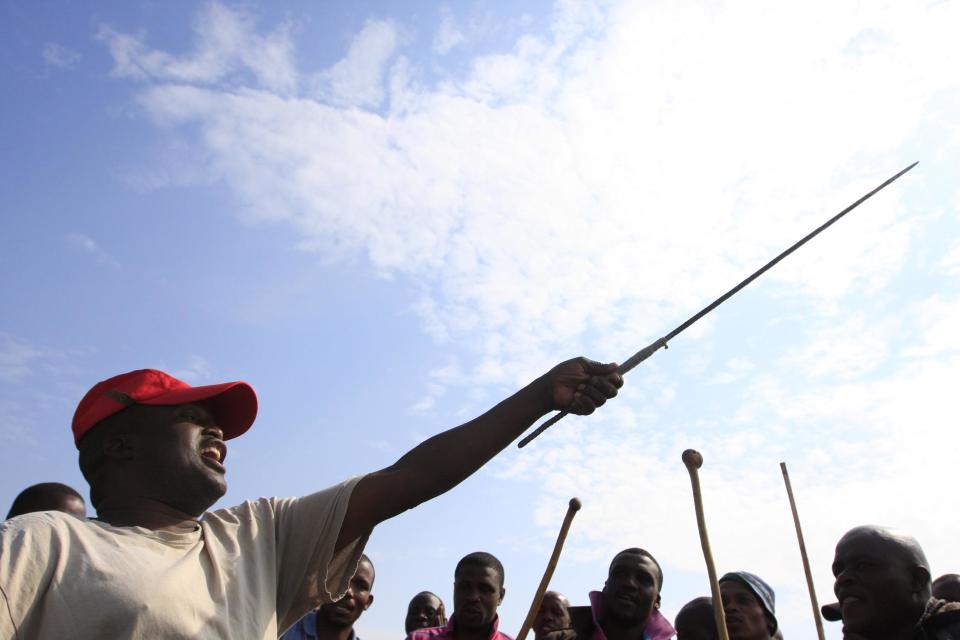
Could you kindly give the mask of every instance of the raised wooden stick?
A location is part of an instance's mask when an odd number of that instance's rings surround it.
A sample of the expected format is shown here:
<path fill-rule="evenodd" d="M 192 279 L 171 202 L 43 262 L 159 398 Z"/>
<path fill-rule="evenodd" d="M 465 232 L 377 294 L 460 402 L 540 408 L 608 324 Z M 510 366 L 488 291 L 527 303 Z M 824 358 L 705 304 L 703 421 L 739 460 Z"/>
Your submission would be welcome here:
<path fill-rule="evenodd" d="M 689 473 L 691 481 L 696 515 L 701 544 L 707 568 L 712 598 L 712 602 L 719 640 L 729 640 L 723 607 L 716 570 L 713 559 L 706 527 L 698 471 L 704 462 L 701 453 L 691 449 L 683 451 L 682 459 Z"/>
<path fill-rule="evenodd" d="M 818 603 L 809 562 L 792 487 L 785 462 L 781 462 L 780 465 L 789 500 L 794 522 L 799 545 L 802 562 L 804 570 L 818 636 L 819 640 L 825 640 L 824 632 L 820 609 Z"/>
<path fill-rule="evenodd" d="M 575 497 L 569 501 L 569 506 L 561 526 L 559 534 L 553 551 L 543 576 L 536 592 L 525 620 L 515 640 L 525 640 L 541 606 L 542 600 L 555 570 L 564 543 L 574 516 L 580 509 L 582 505 L 579 499 Z"/>

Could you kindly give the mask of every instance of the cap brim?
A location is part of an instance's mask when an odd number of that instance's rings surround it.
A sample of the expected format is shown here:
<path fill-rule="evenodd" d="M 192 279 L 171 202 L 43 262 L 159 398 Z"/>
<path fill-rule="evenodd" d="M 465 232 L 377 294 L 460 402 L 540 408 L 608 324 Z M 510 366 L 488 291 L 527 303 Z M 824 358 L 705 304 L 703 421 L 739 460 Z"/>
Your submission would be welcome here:
<path fill-rule="evenodd" d="M 244 382 L 233 382 L 171 390 L 151 399 L 138 402 L 147 405 L 172 405 L 199 402 L 204 402 L 213 413 L 219 427 L 223 432 L 225 440 L 238 437 L 247 431 L 255 421 L 258 409 L 257 397 L 252 387 Z"/>
<path fill-rule="evenodd" d="M 839 603 L 833 603 L 831 604 L 823 605 L 821 608 L 821 613 L 824 619 L 833 622 L 842 620 L 842 611 Z"/>

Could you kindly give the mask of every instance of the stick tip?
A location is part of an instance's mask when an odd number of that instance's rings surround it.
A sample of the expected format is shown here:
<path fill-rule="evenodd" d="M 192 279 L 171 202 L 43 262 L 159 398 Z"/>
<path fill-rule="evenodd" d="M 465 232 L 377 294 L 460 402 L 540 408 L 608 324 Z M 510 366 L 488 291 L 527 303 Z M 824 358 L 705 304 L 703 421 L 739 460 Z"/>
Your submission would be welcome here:
<path fill-rule="evenodd" d="M 576 497 L 572 497 L 569 502 L 569 509 L 575 512 L 580 510 L 582 506 L 580 499 Z"/>
<path fill-rule="evenodd" d="M 689 468 L 693 468 L 700 469 L 703 463 L 703 456 L 697 451 L 692 449 L 688 449 L 683 452 L 682 457 L 683 463 Z"/>

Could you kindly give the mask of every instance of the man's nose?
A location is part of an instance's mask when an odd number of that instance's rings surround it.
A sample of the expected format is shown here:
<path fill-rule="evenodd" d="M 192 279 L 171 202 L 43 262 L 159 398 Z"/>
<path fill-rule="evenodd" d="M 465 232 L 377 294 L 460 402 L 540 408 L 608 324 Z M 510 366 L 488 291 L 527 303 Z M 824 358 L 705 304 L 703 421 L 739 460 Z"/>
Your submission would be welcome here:
<path fill-rule="evenodd" d="M 848 583 L 853 581 L 855 576 L 853 571 L 846 568 L 843 568 L 835 577 L 835 591 L 837 586 L 844 583 Z"/>
<path fill-rule="evenodd" d="M 203 435 L 212 436 L 219 440 L 223 440 L 223 430 L 217 426 L 211 425 L 203 429 Z"/>

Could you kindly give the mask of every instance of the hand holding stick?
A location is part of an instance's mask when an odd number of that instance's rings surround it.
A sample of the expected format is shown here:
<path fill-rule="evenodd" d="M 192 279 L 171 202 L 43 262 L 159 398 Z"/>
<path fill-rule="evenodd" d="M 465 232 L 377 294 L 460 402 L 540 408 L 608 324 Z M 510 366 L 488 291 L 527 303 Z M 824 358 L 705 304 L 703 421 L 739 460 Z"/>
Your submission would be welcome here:
<path fill-rule="evenodd" d="M 789 476 L 785 462 L 781 462 L 780 465 L 790 504 L 801 554 L 801 557 L 812 607 L 818 636 L 819 640 L 825 640 L 823 625 L 820 614 L 820 609 L 818 604 L 808 557 L 803 536 L 793 492 Z"/>
<path fill-rule="evenodd" d="M 682 459 L 689 473 L 691 480 L 696 516 L 701 544 L 707 568 L 711 591 L 715 622 L 720 640 L 729 640 L 717 576 L 706 528 L 698 471 L 704 462 L 701 453 L 691 449 L 683 451 Z"/>
<path fill-rule="evenodd" d="M 580 509 L 582 505 L 580 500 L 575 497 L 569 501 L 569 505 L 565 516 L 552 554 L 520 631 L 515 640 L 525 640 L 540 608 L 543 598 L 556 567 L 561 551 L 574 516 Z"/>

